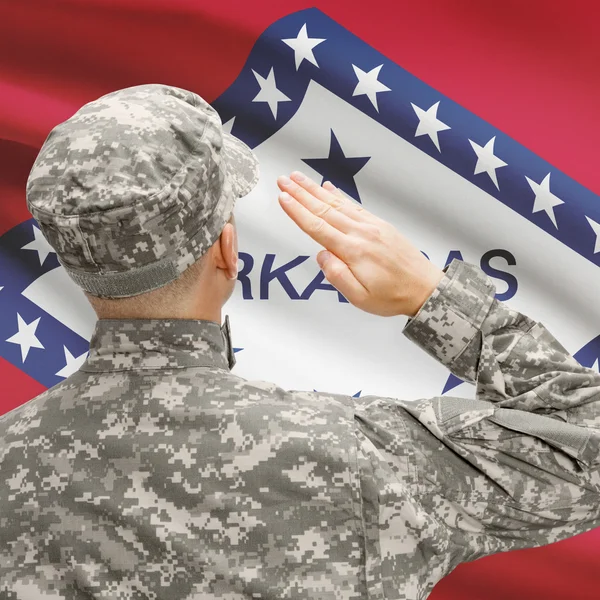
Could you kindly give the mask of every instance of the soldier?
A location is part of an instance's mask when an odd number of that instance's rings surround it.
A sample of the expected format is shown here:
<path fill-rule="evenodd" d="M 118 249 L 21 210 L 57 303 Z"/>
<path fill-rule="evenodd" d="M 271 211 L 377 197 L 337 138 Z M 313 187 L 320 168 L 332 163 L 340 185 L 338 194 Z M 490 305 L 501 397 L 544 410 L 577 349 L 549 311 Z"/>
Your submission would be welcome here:
<path fill-rule="evenodd" d="M 271 383 L 246 381 L 230 373 L 233 358 L 228 321 L 221 327 L 222 309 L 236 282 L 237 246 L 232 206 L 257 183 L 257 161 L 245 144 L 223 132 L 218 114 L 192 92 L 161 85 L 145 85 L 111 93 L 89 104 L 51 132 L 33 166 L 27 186 L 27 204 L 70 276 L 83 288 L 99 316 L 87 360 L 78 373 L 0 419 L 0 599 L 221 599 L 418 600 L 458 564 L 494 553 L 552 543 L 599 526 L 600 375 L 579 365 L 541 324 L 495 300 L 493 283 L 480 269 L 456 260 L 442 273 L 390 225 L 347 200 L 331 186 L 321 187 L 300 174 L 279 179 L 281 207 L 300 227 L 325 248 L 317 257 L 328 280 L 359 308 L 380 315 L 409 315 L 404 334 L 458 376 L 475 384 L 478 399 L 439 397 L 415 401 L 286 391 Z"/>

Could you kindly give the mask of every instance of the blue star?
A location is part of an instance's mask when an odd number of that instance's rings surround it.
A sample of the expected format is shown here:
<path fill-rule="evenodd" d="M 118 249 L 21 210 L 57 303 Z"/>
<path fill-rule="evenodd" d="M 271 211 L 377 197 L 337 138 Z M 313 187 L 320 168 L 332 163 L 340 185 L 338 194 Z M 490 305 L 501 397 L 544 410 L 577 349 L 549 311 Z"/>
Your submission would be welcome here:
<path fill-rule="evenodd" d="M 598 366 L 600 362 L 600 335 L 593 339 L 577 352 L 573 356 L 581 365 L 585 367 L 598 369 Z"/>
<path fill-rule="evenodd" d="M 443 389 L 442 394 L 442 395 L 453 389 L 464 382 L 464 381 L 453 374 L 450 374 Z"/>
<path fill-rule="evenodd" d="M 302 159 L 304 162 L 323 176 L 322 183 L 328 180 L 360 203 L 361 202 L 354 177 L 365 165 L 370 159 L 370 157 L 346 157 L 332 129 L 329 153 L 328 158 L 322 158 Z"/>

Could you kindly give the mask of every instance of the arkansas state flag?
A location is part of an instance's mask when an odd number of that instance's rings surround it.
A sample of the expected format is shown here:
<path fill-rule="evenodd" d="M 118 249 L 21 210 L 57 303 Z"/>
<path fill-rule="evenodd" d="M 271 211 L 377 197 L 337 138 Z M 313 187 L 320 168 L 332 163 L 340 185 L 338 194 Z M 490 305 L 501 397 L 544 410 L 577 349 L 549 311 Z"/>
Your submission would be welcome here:
<path fill-rule="evenodd" d="M 70 376 L 85 360 L 95 318 L 83 295 L 68 278 L 25 207 L 25 181 L 37 152 L 50 130 L 85 103 L 113 90 L 145 83 L 164 83 L 192 90 L 213 103 L 227 129 L 254 149 L 261 163 L 260 185 L 236 206 L 240 248 L 239 282 L 228 307 L 237 355 L 236 372 L 243 377 L 270 380 L 288 388 L 412 398 L 445 394 L 473 397 L 473 388 L 452 376 L 402 337 L 403 320 L 374 317 L 356 310 L 323 278 L 314 258 L 319 248 L 286 218 L 277 204 L 276 176 L 300 169 L 319 181 L 330 180 L 354 200 L 395 225 L 440 267 L 457 258 L 479 265 L 495 281 L 498 298 L 545 324 L 583 365 L 597 369 L 600 348 L 600 173 L 597 162 L 600 39 L 596 17 L 585 2 L 497 2 L 425 0 L 413 3 L 321 1 L 316 8 L 296 0 L 259 2 L 172 0 L 61 0 L 53 1 L 0 2 L 0 325 L 0 412 L 5 412 Z M 547 547 L 493 556 L 459 567 L 435 588 L 434 600 L 579 600 L 600 598 L 600 537 L 597 530 Z"/>

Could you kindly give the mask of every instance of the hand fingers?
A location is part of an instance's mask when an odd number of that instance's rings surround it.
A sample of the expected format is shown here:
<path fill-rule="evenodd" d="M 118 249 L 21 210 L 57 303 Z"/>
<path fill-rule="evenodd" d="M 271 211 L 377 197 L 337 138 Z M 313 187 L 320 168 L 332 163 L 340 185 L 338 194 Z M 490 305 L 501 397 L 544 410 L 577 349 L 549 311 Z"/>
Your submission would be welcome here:
<path fill-rule="evenodd" d="M 315 215 L 321 218 L 337 229 L 344 233 L 349 233 L 357 229 L 357 222 L 347 216 L 337 209 L 337 206 L 341 206 L 341 202 L 334 198 L 336 205 L 322 201 L 309 191 L 297 183 L 286 177 L 283 176 L 278 178 L 277 183 L 281 190 L 286 192 L 292 196 L 311 212 Z M 317 184 L 313 184 L 320 190 L 323 191 Z"/>
<path fill-rule="evenodd" d="M 318 243 L 339 256 L 343 256 L 348 247 L 348 237 L 323 219 L 315 215 L 289 194 L 286 191 L 279 195 L 280 204 L 288 216 L 306 233 Z"/>
<path fill-rule="evenodd" d="M 329 181 L 325 181 L 322 185 L 323 188 L 332 194 L 344 201 L 348 200 L 348 197 L 338 188 L 334 184 Z"/>
<path fill-rule="evenodd" d="M 367 298 L 368 293 L 365 287 L 359 282 L 346 264 L 336 256 L 330 252 L 326 251 L 321 251 L 317 256 L 317 260 L 327 280 L 341 293 L 345 296 L 348 301 L 359 307 Z"/>
<path fill-rule="evenodd" d="M 367 211 L 359 204 L 344 195 L 342 191 L 337 188 L 330 182 L 326 182 L 321 186 L 302 173 L 296 171 L 291 174 L 291 179 L 319 199 L 337 209 L 338 211 L 352 219 L 361 222 L 372 222 L 376 217 Z"/>
<path fill-rule="evenodd" d="M 322 185 L 322 188 L 338 199 L 343 203 L 353 210 L 351 214 L 349 211 L 349 216 L 356 218 L 358 218 L 360 212 L 367 212 L 362 206 L 354 201 L 348 196 L 339 188 L 329 181 L 325 181 Z"/>

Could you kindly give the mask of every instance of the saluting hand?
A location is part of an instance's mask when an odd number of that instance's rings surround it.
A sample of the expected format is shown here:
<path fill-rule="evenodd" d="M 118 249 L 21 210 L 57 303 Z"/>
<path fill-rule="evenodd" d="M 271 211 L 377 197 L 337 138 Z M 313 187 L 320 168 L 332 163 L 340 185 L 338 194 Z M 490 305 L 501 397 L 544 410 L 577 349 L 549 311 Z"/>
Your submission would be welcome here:
<path fill-rule="evenodd" d="M 298 226 L 325 249 L 317 254 L 317 260 L 327 280 L 355 306 L 367 312 L 383 316 L 405 315 L 413 317 L 437 286 L 443 276 L 443 272 L 426 258 L 416 247 L 390 224 L 370 213 L 361 206 L 344 196 L 342 192 L 328 182 L 321 186 L 299 172 L 293 172 L 290 178 L 284 176 L 277 178 L 278 185 L 282 192 L 278 198 L 284 210 Z"/>

